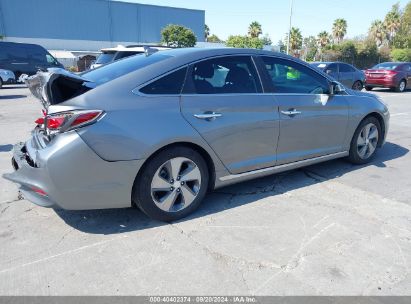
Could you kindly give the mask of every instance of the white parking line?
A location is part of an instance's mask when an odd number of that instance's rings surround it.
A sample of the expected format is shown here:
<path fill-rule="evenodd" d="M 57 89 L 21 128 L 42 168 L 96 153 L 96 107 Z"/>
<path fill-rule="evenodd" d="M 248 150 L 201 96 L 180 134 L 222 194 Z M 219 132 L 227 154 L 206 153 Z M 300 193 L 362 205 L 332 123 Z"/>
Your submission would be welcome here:
<path fill-rule="evenodd" d="M 407 112 L 404 112 L 400 113 L 395 113 L 390 115 L 391 117 L 400 116 L 409 115 L 409 113 Z"/>

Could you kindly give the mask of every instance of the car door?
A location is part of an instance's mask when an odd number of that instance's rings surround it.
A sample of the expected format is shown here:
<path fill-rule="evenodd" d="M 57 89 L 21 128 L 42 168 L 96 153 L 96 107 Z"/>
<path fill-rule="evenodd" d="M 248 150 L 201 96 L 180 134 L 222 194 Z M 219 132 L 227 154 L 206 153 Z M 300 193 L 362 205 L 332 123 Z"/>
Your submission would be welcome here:
<path fill-rule="evenodd" d="M 181 99 L 181 110 L 184 117 L 208 143 L 231 173 L 239 173 L 274 166 L 276 162 L 276 151 L 279 132 L 279 123 L 278 104 L 269 96 L 262 95 L 262 89 L 258 74 L 251 56 L 224 56 L 198 62 L 190 66 L 184 90 Z"/>
<path fill-rule="evenodd" d="M 343 63 L 339 63 L 339 76 L 338 80 L 345 86 L 349 88 L 352 88 L 354 81 L 354 74 L 355 70 L 350 66 L 347 64 Z"/>
<path fill-rule="evenodd" d="M 293 60 L 264 56 L 262 58 L 264 68 L 267 72 L 266 76 L 271 86 L 272 97 L 279 104 L 280 132 L 277 151 L 277 165 L 289 163 L 335 153 L 342 151 L 348 123 L 348 101 L 344 95 L 329 95 L 329 80 L 312 69 Z"/>

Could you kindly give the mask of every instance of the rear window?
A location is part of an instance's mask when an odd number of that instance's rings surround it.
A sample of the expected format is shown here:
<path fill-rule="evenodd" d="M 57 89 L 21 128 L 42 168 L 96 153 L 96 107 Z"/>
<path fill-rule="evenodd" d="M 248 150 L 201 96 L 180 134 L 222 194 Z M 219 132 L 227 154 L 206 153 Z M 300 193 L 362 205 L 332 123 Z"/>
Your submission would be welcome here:
<path fill-rule="evenodd" d="M 80 75 L 87 80 L 95 83 L 99 85 L 115 79 L 152 64 L 171 58 L 171 56 L 164 55 L 156 53 L 150 56 L 139 55 L 139 56 L 128 57 L 103 66 L 96 69 L 87 71 Z"/>
<path fill-rule="evenodd" d="M 105 64 L 112 61 L 114 57 L 115 53 L 116 52 L 113 52 L 109 53 L 103 53 L 97 58 L 96 63 L 97 64 Z"/>
<path fill-rule="evenodd" d="M 398 66 L 398 64 L 392 63 L 382 63 L 380 64 L 379 64 L 373 67 L 372 69 L 389 70 L 395 70 Z"/>

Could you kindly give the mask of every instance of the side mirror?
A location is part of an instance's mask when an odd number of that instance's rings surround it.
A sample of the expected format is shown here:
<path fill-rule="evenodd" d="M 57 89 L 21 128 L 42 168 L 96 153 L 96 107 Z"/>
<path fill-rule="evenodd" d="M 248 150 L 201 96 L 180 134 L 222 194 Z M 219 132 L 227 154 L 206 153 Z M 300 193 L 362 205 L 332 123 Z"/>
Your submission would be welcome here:
<path fill-rule="evenodd" d="M 346 91 L 344 86 L 340 83 L 336 81 L 332 81 L 330 84 L 330 90 L 329 88 L 330 94 L 331 95 L 336 95 L 341 94 L 341 93 Z"/>

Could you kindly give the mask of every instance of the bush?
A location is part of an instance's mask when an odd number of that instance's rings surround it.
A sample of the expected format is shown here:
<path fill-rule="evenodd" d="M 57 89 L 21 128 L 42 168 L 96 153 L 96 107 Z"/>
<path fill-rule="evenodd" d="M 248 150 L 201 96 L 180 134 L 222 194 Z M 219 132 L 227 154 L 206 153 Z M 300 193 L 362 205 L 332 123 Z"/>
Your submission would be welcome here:
<path fill-rule="evenodd" d="M 393 49 L 391 52 L 391 56 L 394 61 L 409 62 L 411 61 L 411 49 Z"/>
<path fill-rule="evenodd" d="M 70 66 L 69 68 L 68 66 L 68 70 L 71 72 L 78 72 L 78 67 L 74 66 Z"/>

